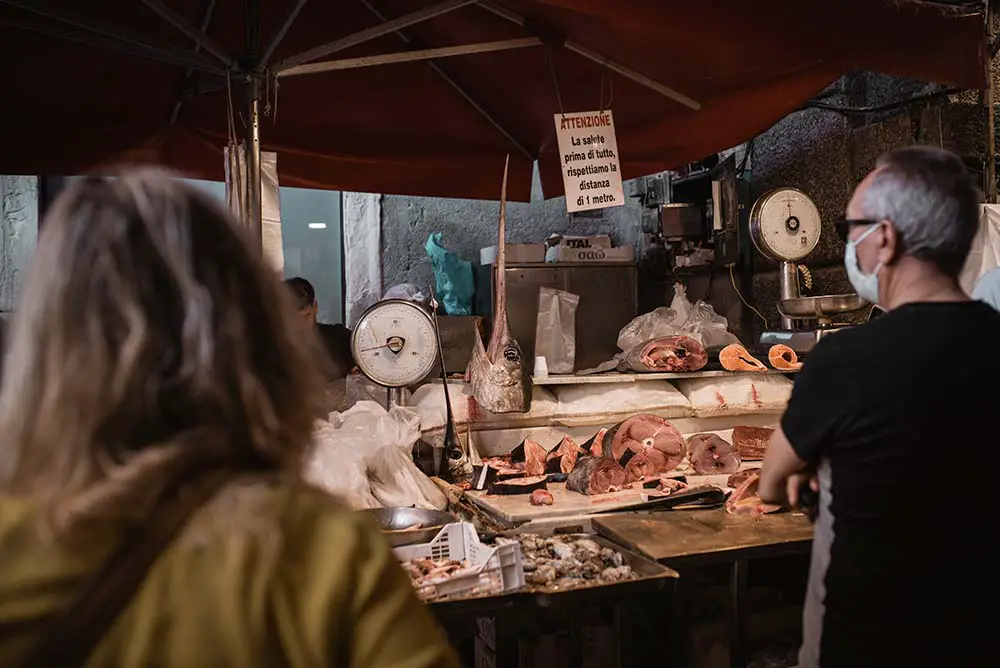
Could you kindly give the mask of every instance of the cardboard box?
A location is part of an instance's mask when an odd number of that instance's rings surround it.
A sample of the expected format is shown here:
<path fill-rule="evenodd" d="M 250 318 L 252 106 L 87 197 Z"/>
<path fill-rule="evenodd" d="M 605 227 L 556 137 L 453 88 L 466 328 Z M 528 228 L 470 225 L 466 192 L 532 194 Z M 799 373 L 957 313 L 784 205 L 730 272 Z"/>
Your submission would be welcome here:
<path fill-rule="evenodd" d="M 608 249 L 612 248 L 612 241 L 609 235 L 606 234 L 602 235 L 581 236 L 567 235 L 554 235 L 550 237 L 549 242 L 554 238 L 558 240 L 555 245 L 583 249 Z"/>
<path fill-rule="evenodd" d="M 545 261 L 545 244 L 506 244 L 506 262 L 511 264 L 522 263 L 540 263 Z M 480 260 L 482 266 L 491 265 L 495 263 L 497 248 L 495 245 L 486 248 L 482 248 L 480 252 Z"/>
<path fill-rule="evenodd" d="M 549 248 L 545 258 L 547 262 L 566 262 L 575 263 L 598 262 L 607 262 L 631 264 L 635 262 L 635 250 L 632 245 L 614 248 L 573 248 L 565 246 L 556 246 Z"/>

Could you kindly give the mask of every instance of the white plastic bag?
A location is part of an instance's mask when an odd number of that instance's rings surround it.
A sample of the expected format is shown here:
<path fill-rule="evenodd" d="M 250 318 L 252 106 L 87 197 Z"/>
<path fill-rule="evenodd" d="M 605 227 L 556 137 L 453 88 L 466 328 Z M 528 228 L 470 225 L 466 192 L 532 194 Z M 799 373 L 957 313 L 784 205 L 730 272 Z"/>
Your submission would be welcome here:
<path fill-rule="evenodd" d="M 574 371 L 575 355 L 575 316 L 580 297 L 565 291 L 543 287 L 539 291 L 538 314 L 536 324 L 535 355 L 545 357 L 548 371 L 555 374 L 570 374 Z"/>
<path fill-rule="evenodd" d="M 722 347 L 734 343 L 739 343 L 738 338 L 728 331 L 728 322 L 726 318 L 717 314 L 712 306 L 703 300 L 699 300 L 693 304 L 687 299 L 686 288 L 678 282 L 675 286 L 675 294 L 670 307 L 676 314 L 675 325 L 679 328 L 679 333 L 687 335 L 699 341 L 705 348 Z"/>
<path fill-rule="evenodd" d="M 318 421 L 314 431 L 312 448 L 306 459 L 303 474 L 306 481 L 337 497 L 354 510 L 379 507 L 379 503 L 375 498 L 371 491 L 363 449 L 352 447 L 353 443 L 335 425 L 328 421 Z"/>
<path fill-rule="evenodd" d="M 629 351 L 653 339 L 677 335 L 679 331 L 676 325 L 677 314 L 672 308 L 660 307 L 653 311 L 640 315 L 635 318 L 620 331 L 617 341 L 618 347 L 623 351 Z"/>
<path fill-rule="evenodd" d="M 382 447 L 371 448 L 367 456 L 368 473 L 371 480 L 371 490 L 376 499 L 385 507 L 413 507 L 443 511 L 447 506 L 447 500 L 442 491 L 417 467 L 412 458 L 412 447 L 420 437 L 420 416 L 414 410 L 400 406 L 394 406 L 387 412 L 375 403 L 363 402 L 354 407 L 369 411 L 375 418 L 373 432 L 368 436 Z"/>
<path fill-rule="evenodd" d="M 423 290 L 414 284 L 406 283 L 391 286 L 385 293 L 382 298 L 383 300 L 394 299 L 402 299 L 423 304 L 429 303 L 429 295 Z"/>
<path fill-rule="evenodd" d="M 728 322 L 726 318 L 717 314 L 711 305 L 701 299 L 693 304 L 688 300 L 685 287 L 678 282 L 674 287 L 675 293 L 670 307 L 660 307 L 651 312 L 638 316 L 621 330 L 618 339 L 618 347 L 627 353 L 654 339 L 671 336 L 684 335 L 691 337 L 707 348 L 720 347 L 739 342 L 738 338 L 728 331 Z"/>
<path fill-rule="evenodd" d="M 356 509 L 384 506 L 391 507 L 415 507 L 440 510 L 446 507 L 447 500 L 437 486 L 418 469 L 412 460 L 412 448 L 420 435 L 418 414 L 406 407 L 394 407 L 390 412 L 372 401 L 360 401 L 344 413 L 331 413 L 328 422 L 318 424 L 315 444 L 306 463 L 305 478 L 339 497 Z"/>

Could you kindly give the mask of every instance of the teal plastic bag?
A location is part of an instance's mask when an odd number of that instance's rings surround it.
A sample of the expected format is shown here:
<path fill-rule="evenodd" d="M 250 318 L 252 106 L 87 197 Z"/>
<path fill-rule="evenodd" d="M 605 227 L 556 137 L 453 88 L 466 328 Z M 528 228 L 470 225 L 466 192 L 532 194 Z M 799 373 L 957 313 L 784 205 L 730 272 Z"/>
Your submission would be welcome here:
<path fill-rule="evenodd" d="M 442 232 L 433 232 L 428 238 L 425 249 L 431 260 L 435 279 L 435 287 L 437 298 L 442 305 L 445 313 L 449 315 L 471 315 L 474 291 L 474 281 L 471 263 L 461 259 L 441 245 Z"/>

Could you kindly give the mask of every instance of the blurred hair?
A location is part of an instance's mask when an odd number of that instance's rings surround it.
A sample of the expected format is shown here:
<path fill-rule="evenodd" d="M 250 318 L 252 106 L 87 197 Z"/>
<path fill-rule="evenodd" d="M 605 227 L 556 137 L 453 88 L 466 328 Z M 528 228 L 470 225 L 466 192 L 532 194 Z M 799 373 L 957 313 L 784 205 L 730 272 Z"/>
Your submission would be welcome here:
<path fill-rule="evenodd" d="M 140 516 L 175 475 L 201 463 L 238 470 L 287 471 L 297 474 L 317 416 L 323 415 L 323 380 L 313 361 L 318 343 L 302 336 L 287 290 L 227 211 L 204 194 L 164 171 L 146 168 L 127 172 L 115 179 L 88 177 L 72 184 L 57 199 L 46 216 L 17 311 L 9 328 L 0 404 L 0 491 L 31 495 L 42 501 L 59 528 L 82 518 Z"/>
<path fill-rule="evenodd" d="M 289 288 L 294 296 L 297 305 L 300 310 L 310 307 L 315 303 L 316 299 L 314 287 L 307 279 L 300 277 L 294 277 L 284 281 L 285 285 Z"/>
<path fill-rule="evenodd" d="M 877 172 L 861 197 L 860 206 L 865 218 L 873 220 L 888 220 L 896 227 L 902 239 L 904 253 L 931 263 L 948 276 L 957 277 L 963 267 L 978 229 L 980 193 L 968 171 L 958 156 L 946 150 L 930 146 L 911 146 L 890 151 L 879 158 L 876 166 Z"/>

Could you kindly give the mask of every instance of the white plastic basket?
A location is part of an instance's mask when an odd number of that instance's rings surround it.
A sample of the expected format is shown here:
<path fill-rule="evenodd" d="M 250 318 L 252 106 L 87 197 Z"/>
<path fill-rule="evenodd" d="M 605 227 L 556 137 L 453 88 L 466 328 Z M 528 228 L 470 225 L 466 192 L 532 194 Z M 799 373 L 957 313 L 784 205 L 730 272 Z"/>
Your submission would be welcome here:
<path fill-rule="evenodd" d="M 465 522 L 446 524 L 429 543 L 397 547 L 393 551 L 400 561 L 425 558 L 437 561 L 444 560 L 467 561 L 473 569 L 428 586 L 429 591 L 422 591 L 423 598 L 434 601 L 504 593 L 524 587 L 525 581 L 520 544 L 514 543 L 491 547 L 481 543 L 473 524 Z"/>

